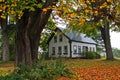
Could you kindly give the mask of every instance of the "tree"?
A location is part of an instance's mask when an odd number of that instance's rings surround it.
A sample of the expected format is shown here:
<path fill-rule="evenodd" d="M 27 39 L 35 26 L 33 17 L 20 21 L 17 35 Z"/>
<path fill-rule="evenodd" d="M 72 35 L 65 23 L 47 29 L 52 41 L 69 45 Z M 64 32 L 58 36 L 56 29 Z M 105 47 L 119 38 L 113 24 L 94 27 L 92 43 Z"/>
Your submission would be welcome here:
<path fill-rule="evenodd" d="M 29 64 L 36 63 L 37 61 L 37 55 L 39 43 L 40 38 L 40 34 L 45 26 L 52 11 L 52 6 L 54 6 L 56 4 L 57 0 L 38 0 L 40 1 L 34 0 L 22 1 L 14 0 L 16 1 L 10 0 L 6 0 L 8 1 L 0 1 L 0 2 L 3 8 L 4 5 L 5 7 L 5 11 L 6 9 L 5 13 L 3 9 L 0 9 L 2 19 L 3 17 L 4 19 L 6 14 L 10 15 L 13 14 L 14 14 L 15 19 L 17 23 L 16 26 L 16 39 L 15 37 L 16 41 L 16 66 L 20 65 L 21 63 L 25 63 L 27 65 L 31 65 Z"/>
<path fill-rule="evenodd" d="M 109 28 L 110 30 L 110 25 L 115 25 L 113 26 L 115 27 L 111 26 L 116 29 L 116 28 L 118 29 L 120 25 L 120 9 L 119 11 L 120 5 L 119 6 L 120 2 L 119 0 L 73 0 L 75 1 L 69 0 L 68 1 L 66 0 L 63 1 L 61 0 L 61 3 L 65 3 L 60 5 L 62 8 L 61 10 L 59 10 L 63 15 L 60 14 L 60 16 L 66 20 L 66 22 L 70 22 L 68 23 L 73 26 L 73 28 L 77 30 L 78 31 L 83 32 L 89 35 L 94 35 L 98 29 L 101 30 L 102 37 L 104 41 L 106 51 L 107 59 L 108 60 L 109 60 L 113 59 L 113 55 L 111 47 L 110 39 Z M 62 9 L 65 11 L 61 11 Z"/>
<path fill-rule="evenodd" d="M 16 39 L 16 65 L 18 65 L 22 62 L 28 65 L 30 65 L 32 62 L 35 63 L 38 61 L 37 57 L 39 42 L 41 34 L 40 34 L 45 26 L 52 11 L 51 9 L 46 10 L 47 8 L 48 7 L 49 7 L 56 4 L 55 0 L 47 0 L 44 2 L 44 6 L 43 4 L 42 8 L 35 9 L 34 11 L 30 11 L 26 9 L 23 12 L 23 14 L 21 18 L 18 22 L 17 24 Z M 38 1 L 38 3 L 42 3 L 42 1 Z"/>
<path fill-rule="evenodd" d="M 7 13 L 6 15 L 4 14 L 6 11 L 6 5 L 3 5 L 2 1 L 0 1 L 0 23 L 2 31 L 2 35 L 3 49 L 3 61 L 8 61 L 9 59 L 9 42 L 8 35 L 6 31 L 8 26 L 7 21 L 8 21 L 7 18 Z M 6 18 L 5 19 L 5 17 L 6 17 Z"/>
<path fill-rule="evenodd" d="M 104 26 L 105 21 L 109 22 L 109 17 L 111 21 L 111 19 L 115 16 L 115 19 L 117 24 L 119 23 L 118 18 L 119 20 L 118 16 L 119 12 L 117 12 L 116 16 L 113 10 L 109 10 L 115 5 L 111 3 L 114 1 L 109 0 L 58 0 L 26 0 L 22 1 L 16 0 L 15 1 L 11 0 L 6 0 L 8 1 L 3 1 L 1 2 L 2 6 L 5 6 L 6 12 L 5 10 L 5 14 L 1 14 L 5 16 L 7 11 L 7 15 L 14 14 L 16 22 L 16 44 L 16 66 L 20 65 L 22 63 L 26 63 L 24 64 L 29 65 L 37 62 L 37 55 L 40 37 L 42 31 L 45 26 L 52 11 L 52 10 L 56 10 L 53 13 L 58 15 L 59 14 L 67 23 L 68 21 L 70 25 L 77 26 L 83 30 L 80 31 L 84 32 L 85 31 L 87 33 L 94 32 L 97 30 L 96 26 Z M 108 16 L 112 16 L 112 18 L 107 16 L 110 12 L 110 15 Z M 104 7 L 102 6 L 105 2 L 105 6 Z M 117 5 L 118 8 L 118 4 L 114 4 Z M 0 9 L 0 11 L 4 11 Z M 87 27 L 83 27 L 84 26 L 82 25 L 86 26 Z M 118 11 L 117 8 L 116 11 Z M 108 51 L 107 53 L 109 54 Z M 106 12 L 107 10 L 107 14 Z M 98 14 L 99 12 L 99 16 Z M 102 22 L 101 20 L 102 18 Z M 83 26 L 81 27 L 79 26 Z M 108 27 L 107 29 L 109 29 Z M 107 42 L 106 44 L 108 44 Z M 112 58 L 111 56 L 110 58 Z M 113 13 L 113 16 L 112 15 Z"/>

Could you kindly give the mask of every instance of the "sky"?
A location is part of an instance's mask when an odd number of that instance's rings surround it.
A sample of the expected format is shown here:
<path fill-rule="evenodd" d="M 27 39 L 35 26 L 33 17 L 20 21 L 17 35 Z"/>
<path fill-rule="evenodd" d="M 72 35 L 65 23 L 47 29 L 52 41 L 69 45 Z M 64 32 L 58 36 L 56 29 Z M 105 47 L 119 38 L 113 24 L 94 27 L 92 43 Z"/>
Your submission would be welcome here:
<path fill-rule="evenodd" d="M 112 32 L 110 31 L 111 42 L 111 46 L 116 48 L 120 49 L 120 31 L 119 33 L 117 32 Z"/>

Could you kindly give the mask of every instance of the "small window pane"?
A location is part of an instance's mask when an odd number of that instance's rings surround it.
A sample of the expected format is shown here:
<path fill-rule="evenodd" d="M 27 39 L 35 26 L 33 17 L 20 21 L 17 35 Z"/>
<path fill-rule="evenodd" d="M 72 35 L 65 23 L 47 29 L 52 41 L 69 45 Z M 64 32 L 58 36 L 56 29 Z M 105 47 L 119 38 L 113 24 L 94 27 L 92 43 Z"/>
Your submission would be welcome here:
<path fill-rule="evenodd" d="M 78 46 L 78 53 L 81 53 L 81 46 Z"/>
<path fill-rule="evenodd" d="M 64 54 L 68 54 L 68 47 L 66 46 L 64 46 Z"/>
<path fill-rule="evenodd" d="M 62 49 L 60 45 L 58 48 L 58 54 L 61 55 L 62 53 Z"/>
<path fill-rule="evenodd" d="M 59 41 L 62 42 L 62 35 L 59 35 Z"/>
<path fill-rule="evenodd" d="M 84 56 L 86 53 L 87 51 L 88 53 L 88 47 L 87 46 L 83 46 L 83 51 L 82 55 Z"/>
<path fill-rule="evenodd" d="M 77 52 L 77 46 L 75 45 L 74 44 L 73 49 L 74 54 L 78 53 Z"/>
<path fill-rule="evenodd" d="M 52 55 L 55 55 L 55 47 L 52 47 Z"/>
<path fill-rule="evenodd" d="M 57 36 L 54 36 L 54 41 L 56 44 L 57 40 Z"/>

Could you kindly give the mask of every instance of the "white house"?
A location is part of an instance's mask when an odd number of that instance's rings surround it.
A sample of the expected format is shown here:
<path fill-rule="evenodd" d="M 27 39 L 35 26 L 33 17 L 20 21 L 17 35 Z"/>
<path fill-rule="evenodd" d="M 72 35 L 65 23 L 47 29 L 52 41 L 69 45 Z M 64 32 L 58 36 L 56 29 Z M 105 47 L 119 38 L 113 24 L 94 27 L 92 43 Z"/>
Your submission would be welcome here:
<path fill-rule="evenodd" d="M 85 37 L 85 34 L 73 32 L 72 31 L 68 32 L 63 33 L 65 32 L 63 32 L 63 28 L 56 28 L 55 31 L 56 32 L 52 34 L 48 41 L 49 50 L 48 48 L 49 57 L 67 57 L 74 58 L 81 57 L 85 57 L 85 52 L 90 51 L 91 51 L 95 52 L 96 50 L 96 43 L 93 39 L 89 37 Z"/>

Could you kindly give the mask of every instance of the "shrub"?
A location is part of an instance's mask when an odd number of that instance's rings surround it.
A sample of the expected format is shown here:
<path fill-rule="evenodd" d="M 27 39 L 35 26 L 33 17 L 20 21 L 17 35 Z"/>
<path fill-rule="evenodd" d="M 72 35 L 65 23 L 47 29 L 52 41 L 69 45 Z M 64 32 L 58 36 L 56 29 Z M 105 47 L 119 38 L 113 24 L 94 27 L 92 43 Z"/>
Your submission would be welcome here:
<path fill-rule="evenodd" d="M 0 78 L 0 80 L 53 80 L 58 77 L 65 75 L 67 75 L 71 74 L 64 64 L 61 63 L 63 62 L 59 59 L 55 61 L 51 61 L 50 63 L 46 62 L 45 61 L 43 58 L 41 58 L 38 64 L 35 64 L 31 66 L 27 66 L 22 64 L 18 67 L 17 66 L 14 70 L 14 74 L 13 74 L 6 76 Z"/>
<path fill-rule="evenodd" d="M 13 75 L 9 75 L 2 77 L 0 77 L 0 80 L 24 80 L 24 77 L 18 74 L 11 74 Z"/>
<path fill-rule="evenodd" d="M 67 67 L 66 66 L 62 64 L 61 60 L 57 60 L 56 62 L 52 62 L 48 64 L 49 63 L 45 64 L 41 64 L 43 65 L 40 64 L 42 63 L 38 64 L 42 66 L 35 67 L 37 68 L 32 69 L 32 72 L 34 73 L 31 74 L 33 78 L 33 79 L 38 80 L 44 80 L 48 79 L 52 80 L 60 76 L 67 75 L 69 74 L 69 70 L 65 68 Z"/>
<path fill-rule="evenodd" d="M 100 54 L 99 54 L 96 52 L 86 52 L 86 57 L 84 58 L 91 59 L 97 59 L 101 58 Z"/>

